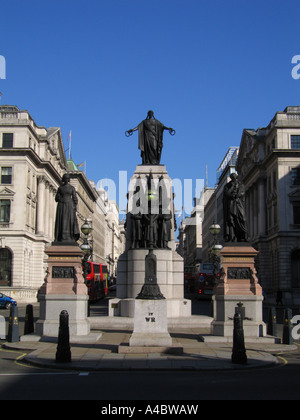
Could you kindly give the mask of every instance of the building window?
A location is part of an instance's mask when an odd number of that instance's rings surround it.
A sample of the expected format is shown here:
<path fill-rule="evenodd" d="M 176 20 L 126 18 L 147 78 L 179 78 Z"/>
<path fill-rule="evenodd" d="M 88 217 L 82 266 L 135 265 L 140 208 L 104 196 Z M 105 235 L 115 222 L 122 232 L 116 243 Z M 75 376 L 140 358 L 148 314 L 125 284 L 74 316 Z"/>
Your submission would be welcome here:
<path fill-rule="evenodd" d="M 10 167 L 2 167 L 1 170 L 1 184 L 12 184 L 12 168 Z"/>
<path fill-rule="evenodd" d="M 1 199 L 0 202 L 0 222 L 3 223 L 9 223 L 10 221 L 10 200 L 5 199 Z"/>
<path fill-rule="evenodd" d="M 300 168 L 293 168 L 292 171 L 292 185 L 300 185 Z"/>
<path fill-rule="evenodd" d="M 294 204 L 293 207 L 293 214 L 294 218 L 293 223 L 296 225 L 300 225 L 300 203 L 298 204 Z"/>
<path fill-rule="evenodd" d="M 300 149 L 300 135 L 291 135 L 291 148 L 294 149 Z"/>
<path fill-rule="evenodd" d="M 292 282 L 292 287 L 296 288 L 300 288 L 300 249 L 296 249 L 298 250 L 294 250 L 291 255 L 291 264 Z"/>
<path fill-rule="evenodd" d="M 12 284 L 12 254 L 10 250 L 6 248 L 1 248 L 0 251 L 0 286 L 11 286 Z"/>
<path fill-rule="evenodd" d="M 2 147 L 5 148 L 12 148 L 13 146 L 13 133 L 3 133 L 2 136 Z"/>

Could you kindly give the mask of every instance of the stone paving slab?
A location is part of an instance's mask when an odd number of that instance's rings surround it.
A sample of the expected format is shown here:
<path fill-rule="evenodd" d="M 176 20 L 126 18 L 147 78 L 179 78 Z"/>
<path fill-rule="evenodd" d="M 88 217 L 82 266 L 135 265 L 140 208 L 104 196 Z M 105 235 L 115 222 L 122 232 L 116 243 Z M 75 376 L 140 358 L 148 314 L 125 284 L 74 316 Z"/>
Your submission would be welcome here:
<path fill-rule="evenodd" d="M 22 336 L 22 341 L 14 343 L 1 343 L 7 348 L 24 351 L 23 362 L 37 366 L 58 369 L 89 371 L 96 370 L 145 370 L 149 369 L 156 370 L 224 370 L 256 368 L 274 365 L 281 363 L 276 354 L 294 350 L 298 347 L 294 345 L 284 345 L 272 343 L 252 343 L 246 344 L 246 350 L 248 361 L 247 365 L 239 365 L 231 363 L 232 344 L 227 342 L 201 342 L 199 331 L 194 328 L 188 330 L 171 330 L 170 333 L 172 337 L 174 346 L 182 346 L 182 354 L 172 354 L 158 349 L 154 352 L 147 352 L 144 348 L 142 353 L 118 353 L 119 345 L 128 345 L 132 331 L 112 330 L 101 331 L 98 340 L 94 342 L 86 341 L 71 344 L 71 363 L 56 363 L 55 359 L 57 344 L 54 339 L 50 342 L 26 341 L 26 336 Z"/>

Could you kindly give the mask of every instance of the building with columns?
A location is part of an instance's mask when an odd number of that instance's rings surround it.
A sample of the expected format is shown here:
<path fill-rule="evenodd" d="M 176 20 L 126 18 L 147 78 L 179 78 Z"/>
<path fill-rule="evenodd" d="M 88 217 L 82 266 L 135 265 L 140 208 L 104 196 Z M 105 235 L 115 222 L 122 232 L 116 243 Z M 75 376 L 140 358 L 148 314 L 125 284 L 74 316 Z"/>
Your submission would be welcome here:
<path fill-rule="evenodd" d="M 256 263 L 259 279 L 262 285 L 266 299 L 275 302 L 277 291 L 283 292 L 283 303 L 289 305 L 300 305 L 300 299 L 300 106 L 289 106 L 282 112 L 277 112 L 267 127 L 255 129 L 245 129 L 242 135 L 239 157 L 237 163 L 237 172 L 245 186 L 246 194 L 246 210 L 250 242 L 259 252 Z"/>
<path fill-rule="evenodd" d="M 19 302 L 31 303 L 37 301 L 37 293 L 45 278 L 47 263 L 47 257 L 44 251 L 53 242 L 56 210 L 55 196 L 63 174 L 68 171 L 71 177 L 71 184 L 75 187 L 78 199 L 77 214 L 79 227 L 87 220 L 91 225 L 92 231 L 88 239 L 93 249 L 92 261 L 107 264 L 111 275 L 115 275 L 115 264 L 125 245 L 124 229 L 119 221 L 117 204 L 109 201 L 104 190 L 97 189 L 93 181 L 89 181 L 84 172 L 80 171 L 73 161 L 66 159 L 60 128 L 54 127 L 48 128 L 37 126 L 28 111 L 21 111 L 15 106 L 0 106 L 0 292 L 13 297 Z M 79 245 L 84 241 L 81 237 Z"/>
<path fill-rule="evenodd" d="M 45 275 L 45 247 L 53 238 L 54 224 L 56 207 L 55 202 L 55 194 L 60 183 L 62 174 L 66 171 L 67 164 L 60 129 L 55 127 L 47 128 L 37 126 L 27 111 L 21 111 L 15 106 L 0 106 L 0 113 L 0 254 L 0 291 L 11 295 L 18 301 L 35 301 L 38 289 L 41 285 Z"/>
<path fill-rule="evenodd" d="M 300 107 L 290 106 L 282 112 L 277 112 L 267 127 L 255 129 L 244 129 L 237 155 L 228 160 L 228 153 L 223 162 L 228 162 L 220 173 L 216 190 L 205 207 L 203 227 L 203 261 L 209 261 L 209 247 L 212 242 L 212 238 L 209 232 L 209 227 L 215 220 L 223 229 L 223 210 L 222 199 L 224 185 L 230 181 L 229 175 L 233 172 L 237 172 L 245 188 L 245 200 L 248 234 L 248 239 L 252 246 L 259 251 L 256 261 L 256 267 L 259 281 L 263 289 L 266 302 L 275 304 L 278 291 L 282 292 L 284 305 L 300 305 Z M 219 242 L 224 244 L 222 230 L 219 236 Z"/>

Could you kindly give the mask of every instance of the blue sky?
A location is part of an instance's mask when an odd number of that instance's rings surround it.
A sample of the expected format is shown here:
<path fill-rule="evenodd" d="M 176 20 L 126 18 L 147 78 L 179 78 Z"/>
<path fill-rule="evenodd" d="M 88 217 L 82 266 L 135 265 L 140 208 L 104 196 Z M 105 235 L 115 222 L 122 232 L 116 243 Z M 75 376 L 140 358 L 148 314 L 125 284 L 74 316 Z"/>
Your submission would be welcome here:
<path fill-rule="evenodd" d="M 9 0 L 1 4 L 0 27 L 1 31 L 0 54 L 6 59 L 6 79 L 0 79 L 1 103 L 15 105 L 22 109 L 27 109 L 39 126 L 60 126 L 66 149 L 68 133 L 72 130 L 72 157 L 76 164 L 86 160 L 86 176 L 96 182 L 107 177 L 118 183 L 119 171 L 127 171 L 129 179 L 141 160 L 137 146 L 138 136 L 136 132 L 128 140 L 123 133 L 145 118 L 149 109 L 153 110 L 156 118 L 177 131 L 173 138 L 165 131 L 162 160 L 172 178 L 197 180 L 205 178 L 205 165 L 208 164 L 208 186 L 215 186 L 216 171 L 229 147 L 239 146 L 243 128 L 265 127 L 277 112 L 290 105 L 300 105 L 300 80 L 294 80 L 291 75 L 293 56 L 300 54 L 300 0 L 218 0 L 212 1 L 198 0 Z"/>

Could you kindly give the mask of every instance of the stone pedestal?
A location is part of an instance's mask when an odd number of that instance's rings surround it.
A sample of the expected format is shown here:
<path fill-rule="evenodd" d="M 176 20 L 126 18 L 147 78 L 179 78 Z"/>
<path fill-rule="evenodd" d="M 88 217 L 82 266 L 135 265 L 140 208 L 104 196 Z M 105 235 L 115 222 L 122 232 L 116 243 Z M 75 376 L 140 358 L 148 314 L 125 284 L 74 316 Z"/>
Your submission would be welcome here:
<path fill-rule="evenodd" d="M 133 186 L 129 192 L 129 204 L 136 199 L 134 193 L 134 185 L 138 179 L 142 186 L 147 184 L 147 178 L 151 172 L 154 182 L 158 182 L 162 177 L 165 181 L 165 189 L 166 193 L 170 199 L 170 208 L 172 228 L 170 234 L 170 238 L 166 248 L 158 248 L 153 250 L 157 260 L 157 282 L 161 292 L 166 300 L 168 318 L 191 317 L 191 301 L 184 298 L 184 266 L 183 259 L 175 250 L 174 219 L 174 211 L 172 182 L 168 174 L 164 165 L 138 165 L 134 174 L 130 181 Z M 126 251 L 119 257 L 117 272 L 117 291 L 116 298 L 110 301 L 109 315 L 134 318 L 135 314 L 135 299 L 141 291 L 145 277 L 145 258 L 148 253 L 148 249 L 143 248 L 141 244 L 133 249 L 132 242 L 133 222 L 129 211 L 127 215 L 126 223 L 127 227 L 126 232 Z M 141 199 L 141 195 L 136 195 Z"/>
<path fill-rule="evenodd" d="M 69 326 L 70 336 L 87 336 L 90 332 L 90 325 L 87 317 L 88 309 L 88 292 L 82 274 L 82 269 L 81 264 L 83 253 L 77 244 L 68 246 L 62 245 L 51 245 L 45 252 L 48 256 L 48 264 L 47 275 L 38 297 L 40 304 L 40 318 L 36 324 L 36 334 L 41 336 L 58 337 L 59 318 L 62 310 L 67 310 L 69 317 Z"/>
<path fill-rule="evenodd" d="M 167 314 L 169 318 L 186 317 L 191 316 L 191 301 L 184 298 L 184 289 L 183 262 L 182 258 L 176 251 L 155 249 L 154 253 L 157 259 L 157 279 L 161 292 L 167 301 Z M 149 250 L 139 249 L 141 250 L 127 250 L 120 258 L 118 264 L 117 287 L 117 299 L 112 300 L 111 305 L 118 305 L 118 316 L 130 317 L 134 317 L 135 305 L 135 300 L 141 290 L 144 283 L 145 275 L 145 258 Z"/>
<path fill-rule="evenodd" d="M 167 305 L 166 300 L 135 300 L 134 330 L 129 342 L 129 346 L 143 347 L 147 346 L 154 347 L 168 347 L 172 346 L 172 339 L 168 332 L 167 317 Z"/>
<path fill-rule="evenodd" d="M 239 244 L 226 245 L 221 252 L 221 270 L 219 282 L 214 289 L 214 295 L 213 299 L 214 307 L 214 320 L 212 323 L 212 334 L 216 336 L 232 336 L 233 326 L 233 319 L 238 303 L 243 303 L 242 307 L 244 312 L 244 319 L 243 324 L 245 337 L 263 337 L 266 333 L 266 327 L 262 319 L 262 301 L 263 303 L 262 289 L 258 282 L 254 265 L 255 259 L 258 253 L 255 249 L 247 244 Z"/>
<path fill-rule="evenodd" d="M 6 322 L 4 317 L 2 316 L 0 316 L 0 338 L 1 340 L 5 340 L 6 338 Z"/>

